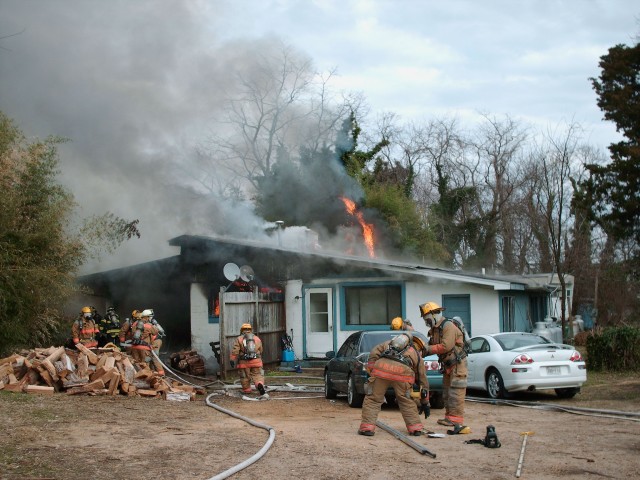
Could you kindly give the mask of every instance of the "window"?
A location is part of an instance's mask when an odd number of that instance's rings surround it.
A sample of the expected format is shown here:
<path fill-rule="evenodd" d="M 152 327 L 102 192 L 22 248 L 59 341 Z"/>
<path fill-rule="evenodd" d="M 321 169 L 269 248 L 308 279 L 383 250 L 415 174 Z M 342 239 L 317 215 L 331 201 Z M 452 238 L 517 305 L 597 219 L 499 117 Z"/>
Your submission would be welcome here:
<path fill-rule="evenodd" d="M 329 330 L 329 302 L 327 293 L 323 292 L 316 293 L 312 291 L 309 295 L 309 316 L 310 314 L 309 323 L 310 331 L 318 333 L 327 333 Z"/>
<path fill-rule="evenodd" d="M 515 297 L 509 296 L 503 296 L 502 299 L 502 327 L 501 331 L 506 332 L 510 332 L 515 331 Z"/>
<path fill-rule="evenodd" d="M 345 311 L 345 322 L 347 326 L 372 325 L 389 325 L 392 318 L 402 315 L 402 289 L 401 285 L 374 285 L 370 286 L 353 286 L 343 287 Z"/>

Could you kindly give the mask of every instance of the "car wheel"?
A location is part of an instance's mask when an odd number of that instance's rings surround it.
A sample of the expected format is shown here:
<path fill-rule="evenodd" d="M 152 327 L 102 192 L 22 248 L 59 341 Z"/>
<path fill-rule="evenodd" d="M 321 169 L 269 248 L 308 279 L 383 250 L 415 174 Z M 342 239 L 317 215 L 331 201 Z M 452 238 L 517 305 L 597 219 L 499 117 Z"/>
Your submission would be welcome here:
<path fill-rule="evenodd" d="M 580 392 L 580 388 L 578 387 L 575 387 L 571 388 L 559 388 L 555 389 L 555 392 L 558 397 L 564 399 L 568 399 L 573 398 L 576 394 Z"/>
<path fill-rule="evenodd" d="M 359 408 L 363 405 L 364 395 L 360 394 L 356 391 L 355 383 L 351 374 L 348 379 L 348 384 L 347 401 L 349 406 L 353 408 Z"/>
<path fill-rule="evenodd" d="M 429 402 L 431 407 L 431 408 L 438 409 L 443 409 L 444 407 L 444 402 L 443 393 L 441 392 L 430 392 Z"/>
<path fill-rule="evenodd" d="M 494 399 L 509 398 L 508 392 L 505 391 L 503 380 L 500 374 L 497 370 L 493 369 L 489 371 L 486 380 L 486 386 L 489 397 Z"/>
<path fill-rule="evenodd" d="M 329 379 L 328 371 L 325 371 L 324 378 L 324 388 L 325 398 L 328 399 L 334 399 L 336 398 L 338 393 L 336 390 L 332 388 L 331 383 Z"/>

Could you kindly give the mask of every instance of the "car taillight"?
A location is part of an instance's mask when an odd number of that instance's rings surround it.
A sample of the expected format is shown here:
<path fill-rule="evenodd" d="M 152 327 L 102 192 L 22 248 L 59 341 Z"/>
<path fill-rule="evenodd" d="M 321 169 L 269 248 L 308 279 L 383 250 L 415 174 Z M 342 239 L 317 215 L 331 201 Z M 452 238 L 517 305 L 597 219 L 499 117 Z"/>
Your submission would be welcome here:
<path fill-rule="evenodd" d="M 533 363 L 533 359 L 528 355 L 526 354 L 521 354 L 514 358 L 511 363 L 512 364 L 518 365 L 523 364 L 529 364 Z"/>
<path fill-rule="evenodd" d="M 570 361 L 577 362 L 583 361 L 583 359 L 581 355 L 578 351 L 574 351 L 571 356 L 570 359 Z"/>
<path fill-rule="evenodd" d="M 440 363 L 436 361 L 424 361 L 426 371 L 439 371 L 440 369 Z"/>

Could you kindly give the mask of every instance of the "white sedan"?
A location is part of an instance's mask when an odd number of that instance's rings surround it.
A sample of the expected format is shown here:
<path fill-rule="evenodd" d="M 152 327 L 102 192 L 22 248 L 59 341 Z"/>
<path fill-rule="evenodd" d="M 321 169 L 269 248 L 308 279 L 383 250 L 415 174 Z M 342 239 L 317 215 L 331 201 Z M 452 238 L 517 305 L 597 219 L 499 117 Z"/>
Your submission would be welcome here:
<path fill-rule="evenodd" d="M 477 336 L 471 339 L 471 351 L 468 356 L 468 387 L 487 391 L 490 398 L 507 398 L 511 392 L 553 389 L 560 398 L 571 398 L 577 394 L 587 378 L 585 362 L 580 353 L 569 345 L 553 343 L 540 335 L 518 332 L 506 332 L 502 333 Z"/>

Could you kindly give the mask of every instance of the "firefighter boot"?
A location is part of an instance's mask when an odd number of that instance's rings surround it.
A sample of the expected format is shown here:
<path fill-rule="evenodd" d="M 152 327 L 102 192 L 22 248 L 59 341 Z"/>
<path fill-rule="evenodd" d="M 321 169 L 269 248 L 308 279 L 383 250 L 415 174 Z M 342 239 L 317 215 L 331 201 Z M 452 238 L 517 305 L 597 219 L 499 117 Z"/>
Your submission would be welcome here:
<path fill-rule="evenodd" d="M 256 386 L 258 390 L 260 393 L 260 395 L 264 395 L 266 392 L 264 385 L 262 383 L 258 383 Z"/>

